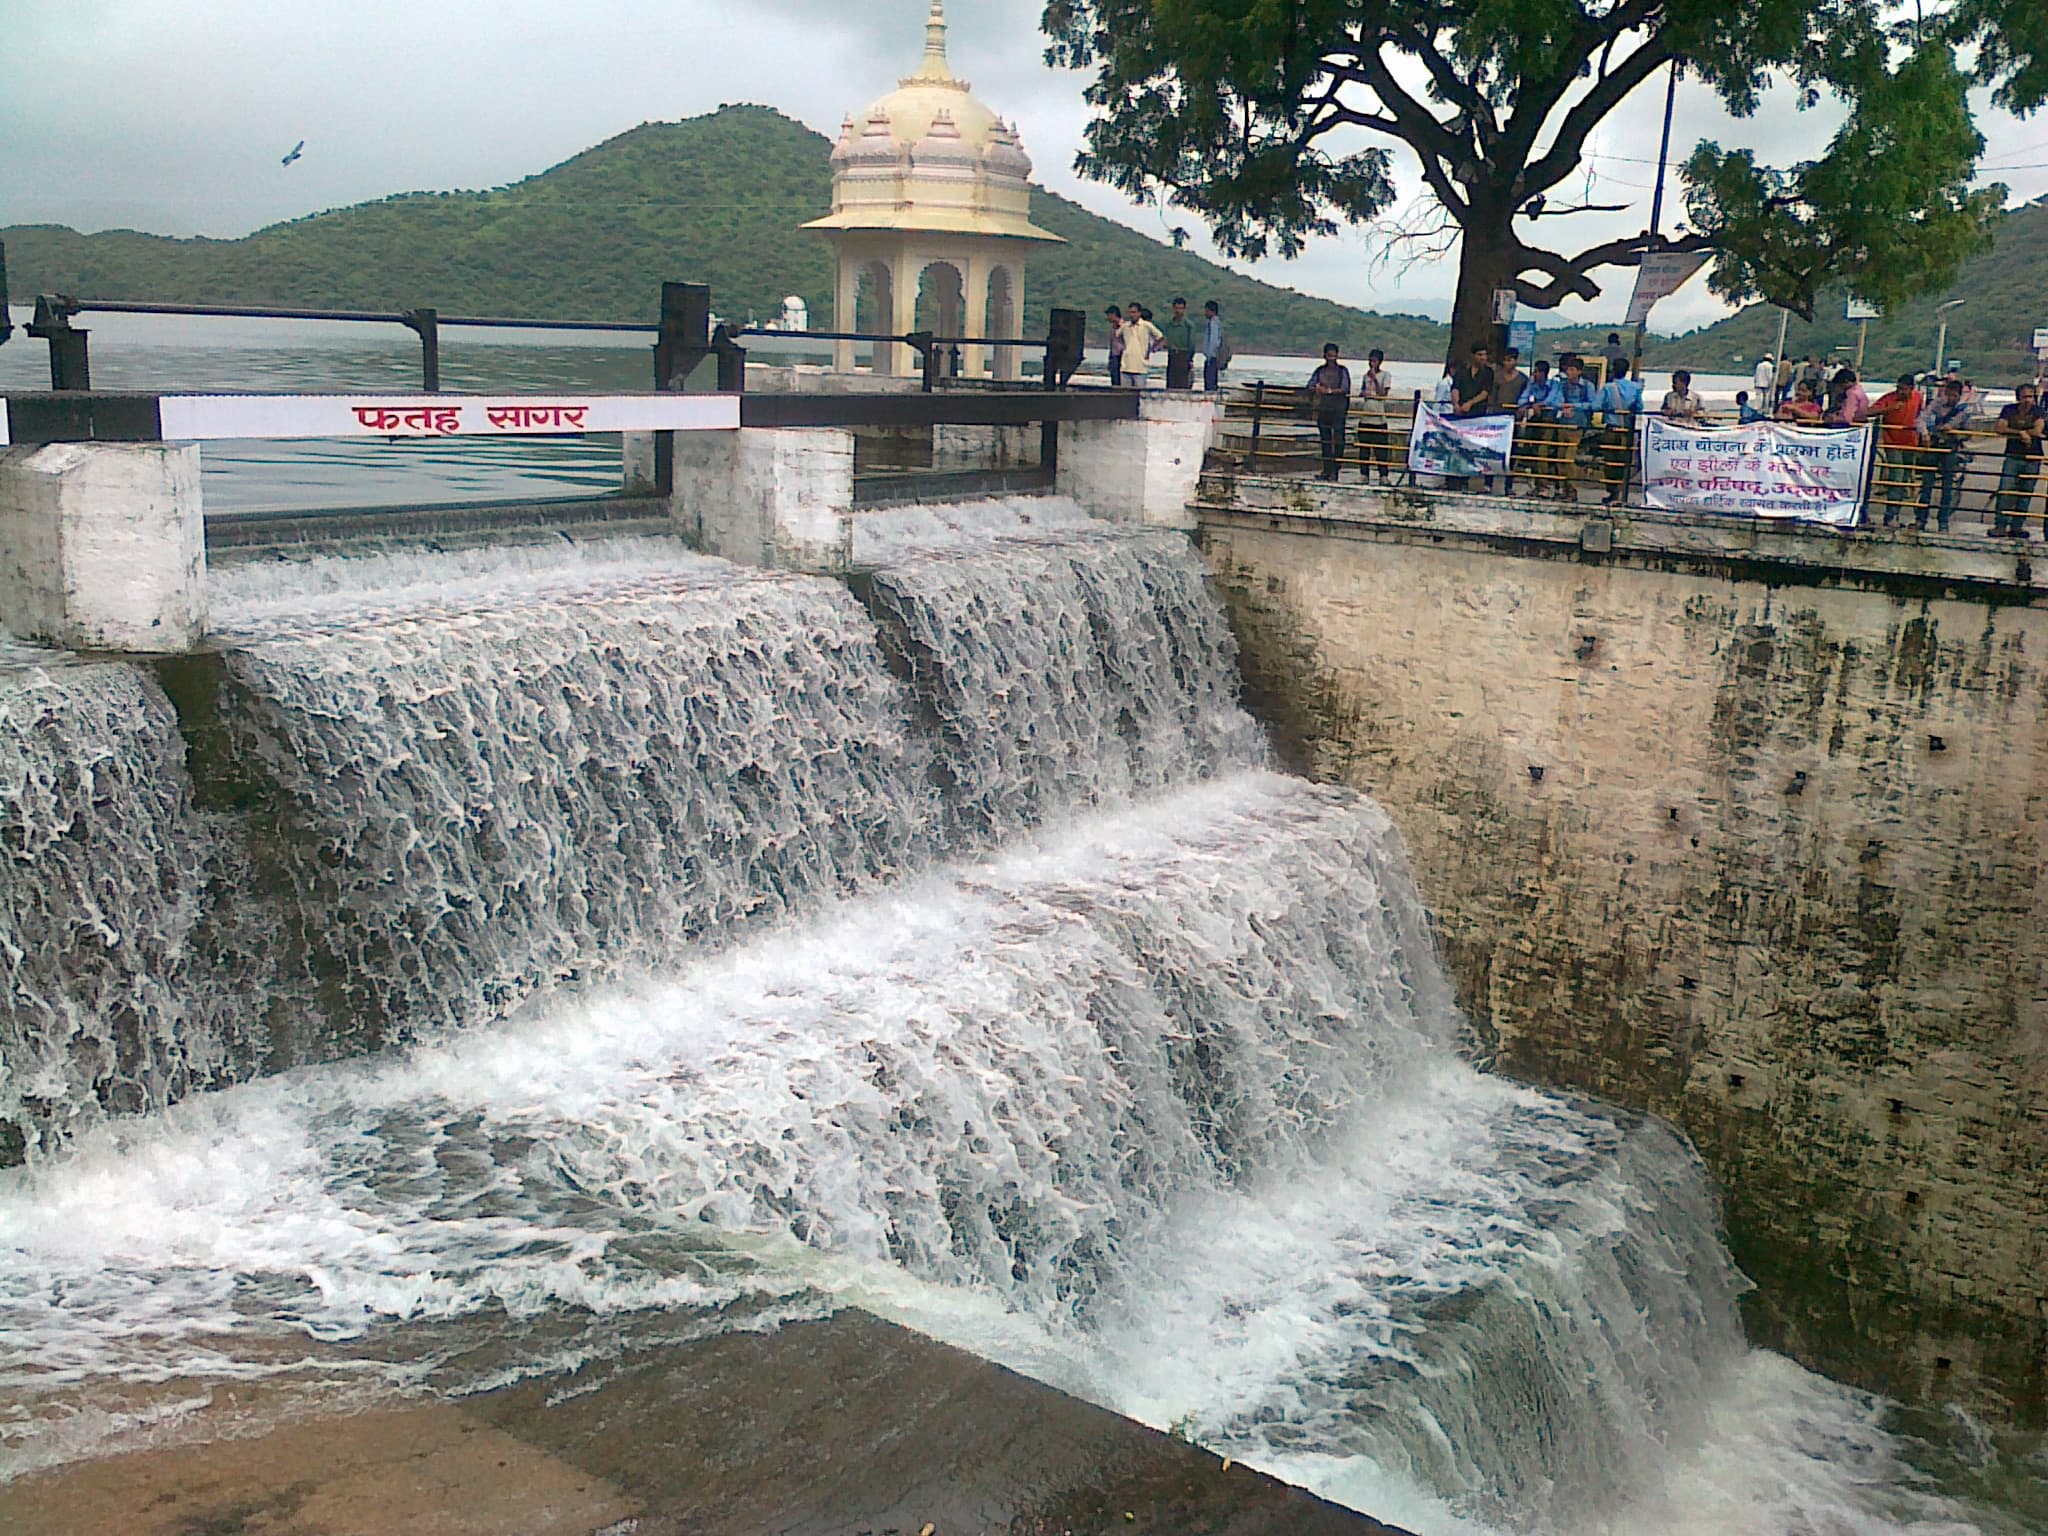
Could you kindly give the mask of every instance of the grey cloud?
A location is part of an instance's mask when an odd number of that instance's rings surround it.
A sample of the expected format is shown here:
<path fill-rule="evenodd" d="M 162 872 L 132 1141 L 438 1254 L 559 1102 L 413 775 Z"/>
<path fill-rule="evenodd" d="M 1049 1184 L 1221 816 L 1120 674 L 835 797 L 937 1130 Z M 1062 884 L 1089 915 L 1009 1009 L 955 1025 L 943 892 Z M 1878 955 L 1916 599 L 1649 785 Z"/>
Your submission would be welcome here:
<path fill-rule="evenodd" d="M 555 0 L 0 0 L 0 27 L 12 63 L 0 101 L 0 222 L 44 221 L 231 236 L 279 219 L 407 189 L 492 185 L 530 174 L 644 120 L 684 117 L 739 100 L 771 103 L 827 133 L 917 64 L 927 0 L 616 0 L 570 7 Z M 1155 236 L 1191 219 L 1136 206 L 1071 171 L 1087 120 L 1080 79 L 1045 66 L 1037 0 L 949 0 L 954 64 L 998 110 L 1018 120 L 1044 182 Z M 1453 279 L 1448 261 L 1408 267 L 1373 261 L 1370 241 L 1356 233 L 1316 245 L 1299 263 L 1260 263 L 1265 279 L 1355 302 L 1441 313 Z M 1662 97 L 1654 86 L 1629 103 L 1600 134 L 1593 169 L 1598 200 L 1636 203 L 1625 217 L 1561 221 L 1545 230 L 1578 246 L 1644 227 Z M 1774 101 L 1758 122 L 1731 125 L 1697 87 L 1681 96 L 1677 152 L 1704 134 L 1779 148 L 1809 123 Z M 2048 161 L 2038 128 L 1995 117 L 1986 120 L 1991 159 Z M 1702 287 L 1660 309 L 1659 324 L 1680 322 L 1703 303 Z M 2048 171 L 2001 172 L 2025 196 L 2048 191 Z M 1593 317 L 1619 312 L 1628 279 L 1621 275 Z M 277 160 L 300 137 L 309 141 L 304 160 L 287 170 Z M 23 60 L 59 60 L 61 68 L 22 68 Z"/>

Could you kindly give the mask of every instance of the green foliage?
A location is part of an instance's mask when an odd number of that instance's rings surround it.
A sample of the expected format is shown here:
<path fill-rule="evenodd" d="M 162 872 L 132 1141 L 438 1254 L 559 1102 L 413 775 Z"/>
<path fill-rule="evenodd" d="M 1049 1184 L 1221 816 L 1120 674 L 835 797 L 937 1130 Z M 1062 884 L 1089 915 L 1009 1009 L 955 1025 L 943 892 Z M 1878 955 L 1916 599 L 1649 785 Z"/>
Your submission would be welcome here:
<path fill-rule="evenodd" d="M 1227 251 L 1295 251 L 1306 238 L 1379 216 L 1395 197 L 1383 149 L 1336 157 L 1327 146 L 1362 131 L 1411 150 L 1443 219 L 1436 236 L 1459 236 L 1461 272 L 1454 325 L 1459 346 L 1486 335 L 1493 289 L 1511 284 L 1533 308 L 1598 297 L 1602 268 L 1635 266 L 1661 239 L 1650 231 L 1578 250 L 1556 249 L 1541 197 L 1576 172 L 1592 134 L 1633 92 L 1668 68 L 1711 89 L 1736 116 L 1753 114 L 1771 81 L 1790 82 L 1808 107 L 1828 97 L 1847 105 L 1848 121 L 1820 159 L 1780 170 L 1759 165 L 1753 153 L 1703 145 L 1686 162 L 1687 200 L 1696 231 L 1666 245 L 1719 252 L 1715 286 L 1735 301 L 1759 294 L 1805 313 L 1829 283 L 1892 303 L 1952 279 L 1961 258 L 1982 247 L 2003 193 L 1969 189 L 1980 147 L 1965 94 L 1972 81 L 2022 109 L 2048 93 L 2041 0 L 1801 0 L 1120 0 L 1046 0 L 1043 19 L 1053 63 L 1094 72 L 1086 97 L 1095 110 L 1081 169 L 1134 194 L 1157 193 L 1205 218 Z"/>
<path fill-rule="evenodd" d="M 1951 287 L 1889 307 L 1883 319 L 1870 322 L 1864 371 L 1876 378 L 1894 377 L 1905 369 L 1932 365 L 1940 319 L 1936 305 L 1953 298 L 1965 301 L 1950 311 L 1946 352 L 1982 383 L 2007 383 L 2033 374 L 2032 332 L 2048 324 L 2048 201 L 2015 210 L 1998 221 L 1993 247 L 1963 264 Z M 1698 332 L 1654 343 L 1647 354 L 1653 365 L 1681 364 L 1705 371 L 1744 370 L 1778 342 L 1779 311 L 1760 303 Z M 1822 292 L 1811 324 L 1794 317 L 1787 330 L 1786 350 L 1795 356 L 1854 357 L 1859 323 L 1846 320 L 1842 290 Z"/>
<path fill-rule="evenodd" d="M 663 279 L 708 282 L 720 313 L 740 318 L 778 315 L 785 295 L 801 295 L 821 326 L 832 308 L 832 260 L 826 241 L 798 226 L 830 209 L 829 142 L 797 122 L 764 107 L 738 106 L 685 122 L 643 125 L 517 185 L 491 191 L 409 194 L 278 225 L 237 241 L 177 240 L 123 231 L 86 235 L 45 225 L 2 230 L 17 295 L 51 292 L 106 299 L 393 310 L 430 304 L 445 313 L 556 319 L 652 319 Z M 1417 317 L 1381 318 L 1236 274 L 1041 191 L 1033 203 L 1036 220 L 1071 243 L 1032 255 L 1025 333 L 1043 336 L 1048 308 L 1072 305 L 1096 317 L 1108 303 L 1138 298 L 1162 312 L 1175 294 L 1223 303 L 1236 350 L 1312 351 L 1330 338 L 1355 351 L 1377 344 L 1395 355 L 1442 356 L 1444 328 Z"/>
<path fill-rule="evenodd" d="M 1811 320 L 1817 295 L 1826 286 L 1843 287 L 1883 307 L 1952 282 L 1963 260 L 1987 247 L 2006 193 L 2002 185 L 1970 190 L 1968 183 L 1983 143 L 1968 113 L 1965 80 L 1945 47 L 1924 49 L 1895 66 L 1882 57 L 1861 59 L 1854 111 L 1820 158 L 1783 169 L 1761 167 L 1750 150 L 1724 152 L 1712 143 L 1701 144 L 1686 165 L 1687 203 L 1695 227 L 1719 255 L 1710 279 L 1713 290 L 1735 301 L 1758 295 Z"/>

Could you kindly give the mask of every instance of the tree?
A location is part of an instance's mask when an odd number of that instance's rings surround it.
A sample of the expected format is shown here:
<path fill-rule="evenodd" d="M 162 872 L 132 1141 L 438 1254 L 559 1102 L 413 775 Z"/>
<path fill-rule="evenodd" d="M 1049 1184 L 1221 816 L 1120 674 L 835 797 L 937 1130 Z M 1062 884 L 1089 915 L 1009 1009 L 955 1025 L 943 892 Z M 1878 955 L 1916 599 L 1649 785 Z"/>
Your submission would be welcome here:
<path fill-rule="evenodd" d="M 2040 0 L 1924 0 L 1902 11 L 1880 0 L 1047 0 L 1043 23 L 1053 64 L 1095 72 L 1085 96 L 1096 112 L 1078 168 L 1135 196 L 1160 196 L 1205 218 L 1221 250 L 1242 257 L 1298 254 L 1307 238 L 1376 219 L 1395 201 L 1393 142 L 1413 152 L 1440 220 L 1432 230 L 1460 246 L 1452 348 L 1489 336 L 1493 292 L 1509 288 L 1534 309 L 1601 295 L 1601 270 L 1636 267 L 1651 250 L 1714 253 L 1713 289 L 1733 301 L 1759 297 L 1809 318 L 1823 285 L 1886 304 L 1951 281 L 1963 260 L 1988 245 L 2005 189 L 1970 187 L 1982 145 L 1966 100 L 1972 83 L 1994 88 L 2002 104 L 2024 112 L 2048 97 L 2048 30 Z M 1821 156 L 1773 168 L 1747 150 L 1702 143 L 1685 159 L 1680 180 L 1691 231 L 1669 239 L 1649 230 L 1570 251 L 1543 237 L 1566 215 L 1548 196 L 1578 169 L 1591 135 L 1633 92 L 1669 68 L 1712 89 L 1735 116 L 1751 116 L 1772 81 L 1792 83 L 1806 108 L 1834 98 L 1847 117 Z"/>

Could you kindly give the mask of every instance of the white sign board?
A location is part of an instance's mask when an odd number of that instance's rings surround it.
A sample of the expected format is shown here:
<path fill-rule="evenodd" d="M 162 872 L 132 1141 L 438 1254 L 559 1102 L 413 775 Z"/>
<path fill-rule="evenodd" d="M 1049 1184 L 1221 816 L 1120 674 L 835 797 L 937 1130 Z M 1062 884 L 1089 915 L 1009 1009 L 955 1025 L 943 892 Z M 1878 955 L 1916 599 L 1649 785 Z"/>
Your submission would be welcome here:
<path fill-rule="evenodd" d="M 2048 351 L 2048 328 L 2037 328 L 2033 334 L 2033 345 L 2037 352 Z"/>
<path fill-rule="evenodd" d="M 1656 303 L 1676 292 L 1710 260 L 1710 253 L 1664 253 L 1647 255 L 1639 267 L 1634 291 L 1624 321 L 1631 325 L 1644 323 Z"/>
<path fill-rule="evenodd" d="M 1850 528 L 1859 521 L 1874 435 L 1862 428 L 1810 428 L 1766 421 L 1744 426 L 1701 426 L 1647 416 L 1642 421 L 1642 469 L 1646 505 L 1666 510 L 1721 513 L 1768 519 L 1803 520 Z"/>
<path fill-rule="evenodd" d="M 1518 291 L 1511 288 L 1495 289 L 1493 296 L 1491 320 L 1498 325 L 1508 325 L 1514 322 L 1518 306 Z"/>
<path fill-rule="evenodd" d="M 433 394 L 401 396 L 163 396 L 159 405 L 163 440 L 366 438 L 478 436 L 494 437 L 654 431 L 738 430 L 741 406 L 736 396 L 678 394 L 484 397 Z"/>
<path fill-rule="evenodd" d="M 1505 415 L 1457 417 L 1434 405 L 1422 402 L 1417 407 L 1409 449 L 1409 467 L 1416 473 L 1457 477 L 1502 474 L 1511 462 L 1514 437 L 1514 417 Z"/>
<path fill-rule="evenodd" d="M 1878 306 L 1857 298 L 1851 298 L 1846 301 L 1845 312 L 1846 319 L 1852 321 L 1866 321 L 1882 318 L 1882 311 Z"/>

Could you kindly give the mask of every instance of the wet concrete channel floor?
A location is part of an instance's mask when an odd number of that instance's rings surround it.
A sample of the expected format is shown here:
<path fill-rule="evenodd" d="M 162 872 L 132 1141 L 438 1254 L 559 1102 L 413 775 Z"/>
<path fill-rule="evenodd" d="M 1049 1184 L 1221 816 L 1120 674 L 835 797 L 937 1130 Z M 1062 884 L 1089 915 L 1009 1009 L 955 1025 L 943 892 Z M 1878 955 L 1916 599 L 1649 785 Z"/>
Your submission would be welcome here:
<path fill-rule="evenodd" d="M 1399 1532 L 930 1339 L 856 1311 L 824 1320 L 676 1345 L 457 1401 L 436 1400 L 286 1422 L 252 1437 L 144 1450 L 28 1475 L 0 1488 L 0 1530 L 30 1536 L 734 1536 L 969 1536 L 1088 1536 L 1114 1532 L 1182 1536 L 1399 1536 Z"/>

